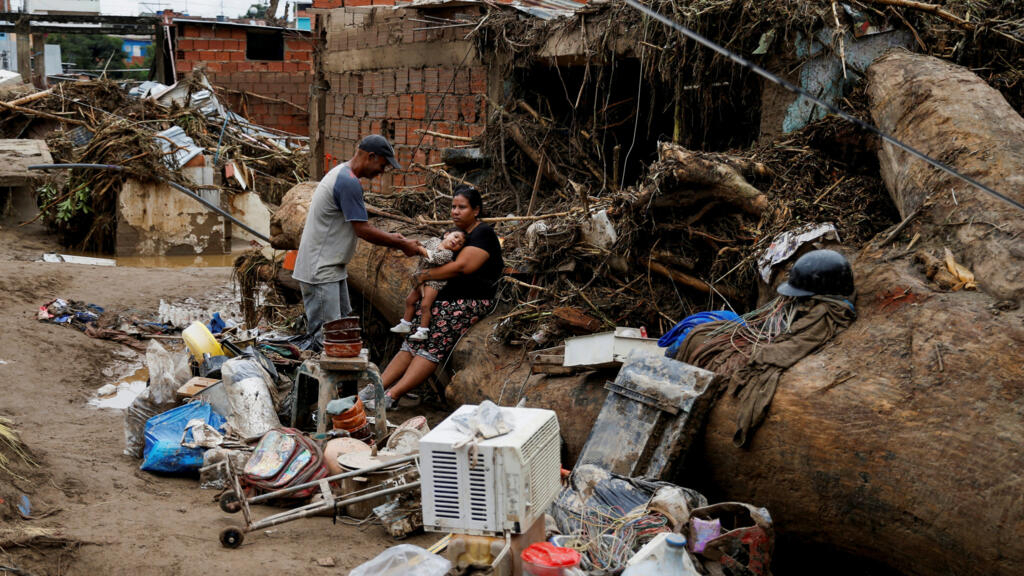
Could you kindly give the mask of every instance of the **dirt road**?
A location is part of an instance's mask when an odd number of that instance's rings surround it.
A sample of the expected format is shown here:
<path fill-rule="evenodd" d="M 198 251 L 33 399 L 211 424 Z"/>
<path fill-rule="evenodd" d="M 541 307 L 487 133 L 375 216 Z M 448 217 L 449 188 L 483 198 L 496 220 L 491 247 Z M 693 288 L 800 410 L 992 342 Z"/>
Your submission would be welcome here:
<path fill-rule="evenodd" d="M 142 363 L 142 357 L 122 344 L 89 338 L 79 331 L 36 321 L 35 309 L 56 297 L 94 303 L 110 309 L 133 309 L 154 314 L 161 299 L 176 301 L 189 296 L 201 300 L 231 291 L 229 268 L 140 269 L 36 262 L 44 252 L 59 251 L 56 241 L 40 228 L 15 229 L 15 221 L 0 221 L 0 365 L 0 416 L 12 420 L 39 466 L 18 478 L 0 477 L 0 496 L 6 500 L 26 494 L 31 504 L 33 520 L 21 520 L 10 501 L 0 504 L 0 541 L 10 543 L 11 535 L 49 529 L 53 536 L 35 539 L 31 547 L 4 545 L 0 551 L 0 574 L 17 573 L 40 575 L 154 574 L 159 575 L 230 573 L 239 574 L 344 574 L 394 543 L 379 526 L 358 527 L 332 523 L 330 518 L 312 518 L 249 535 L 241 549 L 229 550 L 219 545 L 218 532 L 238 519 L 222 513 L 216 504 L 214 491 L 200 490 L 196 478 L 162 477 L 139 471 L 138 462 L 123 455 L 123 413 L 89 407 L 87 402 L 97 388 L 118 379 L 104 374 L 105 367 L 120 373 Z M 425 534 L 407 540 L 424 547 L 437 540 L 439 535 Z M 333 558 L 335 567 L 319 567 L 317 559 Z"/>

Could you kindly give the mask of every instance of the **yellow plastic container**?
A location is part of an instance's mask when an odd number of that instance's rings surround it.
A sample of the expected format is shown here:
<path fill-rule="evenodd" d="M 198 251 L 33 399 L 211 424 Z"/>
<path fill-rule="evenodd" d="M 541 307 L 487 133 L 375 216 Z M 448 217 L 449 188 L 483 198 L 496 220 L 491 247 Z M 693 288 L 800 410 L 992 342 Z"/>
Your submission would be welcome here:
<path fill-rule="evenodd" d="M 198 362 L 202 362 L 204 353 L 212 356 L 225 355 L 220 344 L 202 322 L 196 321 L 182 331 L 182 337 L 191 353 Z"/>

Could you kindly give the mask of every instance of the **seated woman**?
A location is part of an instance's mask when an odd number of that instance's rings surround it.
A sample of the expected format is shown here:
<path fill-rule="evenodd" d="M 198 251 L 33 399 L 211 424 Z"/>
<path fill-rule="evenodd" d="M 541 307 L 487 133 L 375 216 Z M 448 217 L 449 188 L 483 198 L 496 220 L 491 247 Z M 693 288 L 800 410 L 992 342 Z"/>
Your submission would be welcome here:
<path fill-rule="evenodd" d="M 461 185 L 454 190 L 451 213 L 455 226 L 465 232 L 465 244 L 453 262 L 418 273 L 415 279 L 418 285 L 430 281 L 447 280 L 447 284 L 438 294 L 431 311 L 429 338 L 421 341 L 407 340 L 382 373 L 382 380 L 386 393 L 385 401 L 389 409 L 396 400 L 425 381 L 453 348 L 459 339 L 471 326 L 494 308 L 497 283 L 504 268 L 501 248 L 497 235 L 489 225 L 480 221 L 482 214 L 482 200 L 478 191 L 471 186 Z"/>

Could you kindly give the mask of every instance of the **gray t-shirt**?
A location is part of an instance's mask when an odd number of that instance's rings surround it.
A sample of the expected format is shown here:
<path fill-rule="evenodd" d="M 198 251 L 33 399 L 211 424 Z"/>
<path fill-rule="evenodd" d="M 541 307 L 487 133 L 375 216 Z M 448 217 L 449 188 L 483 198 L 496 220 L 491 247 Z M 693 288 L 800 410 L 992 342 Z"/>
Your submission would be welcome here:
<path fill-rule="evenodd" d="M 363 200 L 363 192 L 359 179 L 355 177 L 348 165 L 344 163 L 329 171 L 320 182 L 313 194 L 306 220 L 292 277 L 308 284 L 319 284 L 339 281 L 347 278 L 346 265 L 354 254 L 358 240 L 351 222 L 368 221 L 368 216 Z"/>

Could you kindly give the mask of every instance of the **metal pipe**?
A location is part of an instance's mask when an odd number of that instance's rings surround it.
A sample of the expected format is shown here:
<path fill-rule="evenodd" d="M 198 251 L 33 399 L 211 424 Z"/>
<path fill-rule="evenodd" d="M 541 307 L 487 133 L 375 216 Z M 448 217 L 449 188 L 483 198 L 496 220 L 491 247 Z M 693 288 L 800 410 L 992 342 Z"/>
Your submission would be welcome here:
<path fill-rule="evenodd" d="M 511 550 L 511 539 L 510 532 L 506 530 L 504 534 L 505 538 L 505 545 L 492 562 L 491 565 L 496 573 L 499 572 L 500 564 Z"/>
<path fill-rule="evenodd" d="M 322 501 L 314 508 L 302 508 L 298 513 L 294 511 L 286 512 L 254 522 L 246 528 L 245 533 L 274 526 L 314 515 L 327 510 L 384 496 L 408 491 L 419 488 L 421 483 L 417 481 L 411 483 L 348 499 L 335 502 Z"/>
<path fill-rule="evenodd" d="M 184 193 L 202 204 L 206 207 L 229 220 L 251 234 L 269 244 L 271 243 L 270 239 L 247 225 L 219 207 L 203 198 L 191 190 L 177 183 L 155 176 L 159 180 Z M 119 171 L 125 171 L 125 167 L 117 165 L 79 163 L 75 164 L 44 164 L 30 165 L 27 169 L 34 170 L 65 169 L 84 168 L 101 169 Z"/>
<path fill-rule="evenodd" d="M 418 454 L 414 454 L 397 459 L 379 463 L 368 467 L 328 477 L 321 480 L 317 480 L 308 482 L 287 488 L 263 494 L 247 499 L 248 504 L 254 504 L 317 486 L 323 481 L 332 482 L 343 479 L 362 475 L 382 469 L 413 461 L 418 458 Z"/>

